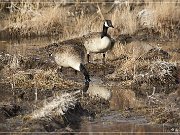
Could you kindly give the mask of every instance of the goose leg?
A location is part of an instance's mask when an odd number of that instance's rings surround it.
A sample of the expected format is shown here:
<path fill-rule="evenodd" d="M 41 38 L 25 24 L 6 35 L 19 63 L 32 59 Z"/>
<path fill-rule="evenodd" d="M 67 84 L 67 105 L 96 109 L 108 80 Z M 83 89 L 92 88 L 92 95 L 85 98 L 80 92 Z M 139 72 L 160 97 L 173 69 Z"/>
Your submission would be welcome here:
<path fill-rule="evenodd" d="M 103 65 L 105 65 L 105 53 L 103 53 Z M 105 68 L 103 68 L 103 74 L 105 77 Z"/>
<path fill-rule="evenodd" d="M 87 63 L 90 63 L 90 54 L 87 54 Z"/>
<path fill-rule="evenodd" d="M 86 82 L 90 82 L 90 79 L 89 74 L 86 69 L 84 65 L 82 64 L 80 64 L 80 70 L 83 74 L 85 77 Z"/>

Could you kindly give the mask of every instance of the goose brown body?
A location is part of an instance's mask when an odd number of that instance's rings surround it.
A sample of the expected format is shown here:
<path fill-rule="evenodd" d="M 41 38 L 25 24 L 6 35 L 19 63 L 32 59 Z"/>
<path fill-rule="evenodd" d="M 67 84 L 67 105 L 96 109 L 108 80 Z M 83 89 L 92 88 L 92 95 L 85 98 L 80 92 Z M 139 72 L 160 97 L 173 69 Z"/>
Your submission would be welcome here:
<path fill-rule="evenodd" d="M 78 71 L 80 71 L 80 64 L 84 64 L 85 58 L 85 53 L 84 48 L 83 50 L 80 46 L 73 44 L 62 44 L 64 45 L 60 45 L 56 48 L 54 50 L 52 54 L 53 57 L 55 61 L 58 65 L 58 66 L 67 67 L 71 67 Z"/>
<path fill-rule="evenodd" d="M 101 32 L 96 32 L 92 33 L 85 35 L 81 37 L 70 39 L 59 43 L 62 44 L 75 44 L 81 47 L 82 49 L 83 47 L 81 46 L 84 46 L 86 50 L 86 52 L 87 54 L 92 53 L 103 53 L 110 49 L 112 44 L 111 43 L 111 38 L 108 34 L 105 38 L 104 36 L 101 40 Z"/>
<path fill-rule="evenodd" d="M 50 56 L 51 56 L 58 66 L 59 67 L 70 67 L 78 71 L 82 72 L 85 77 L 85 86 L 89 86 L 90 79 L 89 74 L 86 69 L 84 65 L 86 51 L 85 47 L 79 44 L 79 45 L 76 43 L 74 42 L 65 41 L 58 43 L 54 43 L 49 45 L 44 48 L 43 48 L 40 50 L 41 52 L 44 51 L 49 54 L 47 55 Z M 87 89 L 86 87 L 86 89 L 85 92 Z"/>
<path fill-rule="evenodd" d="M 108 51 L 108 50 L 112 48 L 113 44 L 113 41 L 111 37 L 107 33 L 107 31 L 109 27 L 113 27 L 114 28 L 112 25 L 112 22 L 109 20 L 105 20 L 104 24 L 103 25 L 103 31 L 101 32 L 96 32 L 90 33 L 81 37 L 76 38 L 67 40 L 59 43 L 63 44 L 61 43 L 66 44 L 74 44 L 78 45 L 82 47 L 83 46 L 85 47 L 87 56 L 89 56 L 90 53 L 104 53 Z M 89 57 L 87 57 L 87 61 L 89 62 Z"/>
<path fill-rule="evenodd" d="M 88 54 L 87 57 L 91 52 L 96 53 L 103 53 L 110 49 L 112 45 L 110 35 L 107 34 L 107 31 L 109 27 L 113 27 L 114 28 L 111 21 L 106 19 L 103 25 L 103 30 L 104 31 L 100 32 L 91 33 L 81 37 L 63 41 L 58 43 L 55 43 L 46 47 L 45 46 L 45 51 L 49 53 L 49 55 L 51 55 L 59 67 L 71 67 L 78 71 L 80 71 L 84 74 L 86 82 L 88 82 L 90 81 L 89 74 L 86 69 L 84 65 L 85 58 L 85 54 Z M 87 59 L 89 63 L 89 57 L 88 56 L 87 58 Z M 103 55 L 104 57 L 105 59 L 105 55 Z"/>
<path fill-rule="evenodd" d="M 85 36 L 84 37 L 84 45 L 87 51 L 87 54 L 92 53 L 103 53 L 109 50 L 110 49 L 112 44 L 111 43 L 111 39 L 110 35 L 107 35 L 101 38 L 101 32 L 94 32 L 96 33 L 91 33 Z"/>

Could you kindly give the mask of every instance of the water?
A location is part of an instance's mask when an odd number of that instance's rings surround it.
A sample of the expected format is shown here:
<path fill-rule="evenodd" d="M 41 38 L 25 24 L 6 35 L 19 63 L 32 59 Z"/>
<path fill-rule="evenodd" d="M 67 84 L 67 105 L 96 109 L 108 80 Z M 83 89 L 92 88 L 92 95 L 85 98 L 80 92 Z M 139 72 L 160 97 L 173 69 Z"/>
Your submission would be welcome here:
<path fill-rule="evenodd" d="M 33 39 L 28 39 L 18 40 L 0 41 L 0 48 L 1 52 L 3 51 L 10 54 L 15 54 L 26 55 L 31 53 L 31 50 L 35 50 L 39 48 L 47 45 L 48 44 L 52 43 L 54 40 L 47 38 L 35 38 Z"/>
<path fill-rule="evenodd" d="M 141 101 L 139 101 L 133 91 L 129 89 L 124 90 L 120 82 L 118 81 L 111 81 L 107 82 L 103 75 L 102 69 L 98 69 L 98 71 L 92 69 L 90 72 L 92 79 L 92 83 L 90 87 L 91 91 L 96 90 L 94 93 L 97 95 L 100 93 L 104 92 L 104 93 L 108 92 L 110 100 L 110 106 L 107 112 L 102 108 L 100 108 L 101 112 L 100 116 L 95 117 L 95 119 L 85 120 L 80 120 L 80 127 L 76 130 L 83 133 L 90 132 L 89 134 L 93 134 L 98 133 L 102 134 L 105 133 L 112 133 L 126 132 L 130 133 L 134 132 L 134 134 L 145 134 L 145 132 L 153 132 L 159 134 L 163 132 L 174 131 L 179 131 L 173 125 L 167 126 L 169 125 L 155 124 L 150 124 L 151 122 L 147 119 L 145 114 L 139 115 L 130 110 L 139 107 L 137 106 L 141 105 Z M 0 53 L 4 52 L 11 55 L 15 54 L 19 54 L 23 56 L 32 55 L 39 47 L 43 47 L 55 41 L 54 39 L 42 38 L 37 38 L 33 39 L 27 39 L 19 41 L 0 41 Z M 6 117 L 2 116 L 2 122 L 0 122 L 0 131 L 11 131 L 15 130 L 17 131 L 21 131 L 21 127 L 24 123 L 22 121 L 22 117 L 20 115 L 31 112 L 32 105 L 34 102 L 34 91 L 32 90 L 29 91 L 25 90 L 24 91 L 27 95 L 23 104 L 22 102 L 21 105 L 26 106 L 26 111 L 21 112 L 22 111 L 17 110 L 16 117 Z M 172 54 L 172 62 L 179 61 L 180 55 L 176 50 L 179 48 L 180 49 L 178 42 L 168 42 L 166 43 L 160 43 L 159 46 Z M 9 104 L 13 103 L 13 97 L 11 88 L 1 83 L 1 95 L 0 99 L 1 99 L 0 103 L 1 107 L 5 104 Z M 64 76 L 70 79 L 78 81 L 78 80 L 82 81 L 82 75 L 78 74 L 77 76 L 74 76 L 74 70 L 64 70 Z M 42 101 L 44 97 L 46 98 L 54 96 L 53 91 L 46 91 L 41 93 L 38 99 Z M 110 68 L 106 68 L 106 70 L 115 70 L 111 66 Z M 34 130 L 31 131 L 41 131 L 42 126 L 38 128 L 40 129 Z M 18 124 L 13 124 L 16 120 L 21 122 Z M 56 127 L 51 127 L 52 131 L 56 131 Z M 4 121 L 7 125 L 6 129 L 2 128 L 5 127 Z M 158 44 L 153 42 L 150 44 Z M 99 65 L 100 65 L 101 61 L 98 61 Z M 124 115 L 124 110 L 127 115 Z M 106 72 L 107 75 L 110 72 Z M 27 110 L 31 110 L 31 111 L 27 111 Z M 96 106 L 96 104 L 93 105 Z"/>

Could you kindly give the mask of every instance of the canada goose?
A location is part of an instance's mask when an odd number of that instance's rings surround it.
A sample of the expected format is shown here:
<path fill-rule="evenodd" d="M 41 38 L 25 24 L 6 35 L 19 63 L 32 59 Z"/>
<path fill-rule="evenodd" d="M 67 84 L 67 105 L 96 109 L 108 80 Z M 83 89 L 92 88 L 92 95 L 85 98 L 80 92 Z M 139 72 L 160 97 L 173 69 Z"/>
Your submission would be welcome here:
<path fill-rule="evenodd" d="M 107 31 L 109 27 L 110 27 L 114 28 L 112 24 L 111 20 L 105 20 L 103 26 L 103 28 L 102 32 L 96 32 L 90 33 L 81 37 L 70 39 L 62 42 L 65 44 L 65 43 L 69 44 L 70 43 L 77 44 L 81 46 L 84 46 L 86 48 L 87 56 L 87 60 L 89 63 L 90 53 L 103 53 L 103 62 L 105 62 L 105 52 L 106 52 L 110 49 L 111 49 L 113 45 L 113 41 L 110 36 L 110 35 L 107 34 Z M 62 43 L 61 41 L 60 43 Z"/>
<path fill-rule="evenodd" d="M 111 47 L 113 46 L 111 37 L 107 33 L 108 28 L 110 27 L 114 28 L 112 24 L 111 20 L 105 20 L 103 25 L 103 29 L 102 32 L 97 32 L 91 33 L 87 35 L 84 36 L 84 45 L 87 51 L 87 61 L 89 62 L 90 53 L 103 53 L 103 63 L 105 63 L 105 51 L 106 53 L 109 49 L 113 48 Z"/>
<path fill-rule="evenodd" d="M 90 79 L 89 74 L 84 65 L 85 53 L 85 48 L 78 45 L 72 43 L 62 42 L 57 44 L 55 43 L 54 43 L 46 47 L 45 46 L 45 51 L 52 57 L 58 66 L 59 68 L 64 67 L 71 67 L 76 70 L 82 72 L 85 77 L 85 83 L 86 87 L 87 85 L 89 86 Z M 87 90 L 88 89 L 84 90 L 87 91 Z"/>

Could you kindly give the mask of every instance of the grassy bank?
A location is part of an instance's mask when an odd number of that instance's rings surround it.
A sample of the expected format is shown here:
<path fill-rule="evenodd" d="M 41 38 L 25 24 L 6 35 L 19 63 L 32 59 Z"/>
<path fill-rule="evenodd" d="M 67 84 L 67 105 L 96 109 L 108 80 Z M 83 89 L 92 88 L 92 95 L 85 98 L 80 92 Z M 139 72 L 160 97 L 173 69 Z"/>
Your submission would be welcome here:
<path fill-rule="evenodd" d="M 62 38 L 72 38 L 73 36 L 77 37 L 90 32 L 97 31 L 101 31 L 102 20 L 107 19 L 111 19 L 114 25 L 115 25 L 115 29 L 110 32 L 116 37 L 121 34 L 139 34 L 144 29 L 148 29 L 149 33 L 162 38 L 178 38 L 179 32 L 179 22 L 180 14 L 179 5 L 178 1 L 160 2 L 143 2 L 137 1 L 127 2 L 121 2 L 115 1 L 111 3 L 97 3 L 89 1 L 82 3 L 78 1 L 74 3 L 53 2 L 41 1 L 37 2 L 29 1 L 18 1 L 20 2 L 1 3 L 1 12 L 5 12 L 4 13 L 6 17 L 1 17 L 1 21 L 5 24 L 1 31 L 1 35 L 6 34 L 12 36 L 21 37 L 44 36 L 50 35 L 53 36 L 57 35 Z"/>

